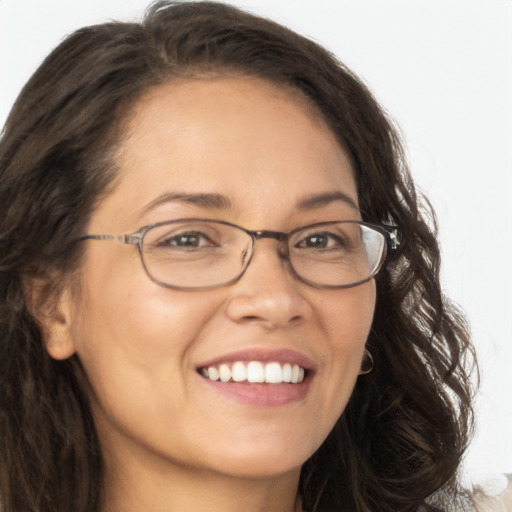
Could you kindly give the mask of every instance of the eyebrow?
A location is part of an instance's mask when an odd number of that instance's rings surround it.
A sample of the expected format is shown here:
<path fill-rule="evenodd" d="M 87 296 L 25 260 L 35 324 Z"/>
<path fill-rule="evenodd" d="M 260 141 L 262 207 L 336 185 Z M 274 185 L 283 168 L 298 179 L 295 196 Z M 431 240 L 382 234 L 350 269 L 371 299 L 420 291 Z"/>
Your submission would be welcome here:
<path fill-rule="evenodd" d="M 210 209 L 228 210 L 232 209 L 233 205 L 230 199 L 222 194 L 214 193 L 188 193 L 173 192 L 162 194 L 143 208 L 143 212 L 146 212 L 159 206 L 162 204 L 175 201 L 181 202 Z"/>
<path fill-rule="evenodd" d="M 152 201 L 142 209 L 144 213 L 165 203 L 177 201 L 209 209 L 226 210 L 233 209 L 233 203 L 227 196 L 217 193 L 199 193 L 169 192 L 161 195 Z M 349 206 L 357 212 L 360 212 L 359 208 L 353 199 L 346 194 L 340 191 L 332 191 L 323 193 L 312 195 L 300 200 L 294 209 L 300 211 L 319 209 L 337 201 L 341 201 Z"/>
<path fill-rule="evenodd" d="M 295 209 L 299 211 L 318 209 L 327 206 L 333 202 L 340 201 L 348 205 L 357 212 L 361 212 L 355 201 L 348 195 L 340 191 L 333 191 L 309 196 L 299 201 Z"/>

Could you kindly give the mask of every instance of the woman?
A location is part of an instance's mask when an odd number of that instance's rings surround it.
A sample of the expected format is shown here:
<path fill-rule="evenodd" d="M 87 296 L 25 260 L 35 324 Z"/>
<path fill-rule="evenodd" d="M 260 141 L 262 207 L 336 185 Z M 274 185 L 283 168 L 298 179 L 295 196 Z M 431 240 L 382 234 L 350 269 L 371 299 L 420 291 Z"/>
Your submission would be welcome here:
<path fill-rule="evenodd" d="M 67 38 L 47 59 L 25 87 L 6 124 L 0 147 L 1 439 L 1 511 L 138 511 L 142 510 L 403 511 L 435 510 L 459 501 L 457 471 L 471 431 L 471 390 L 468 374 L 473 354 L 464 319 L 440 294 L 438 246 L 428 219 L 421 212 L 396 133 L 366 88 L 349 70 L 316 44 L 276 24 L 218 3 L 155 3 L 141 24 L 111 23 L 83 29 Z"/>

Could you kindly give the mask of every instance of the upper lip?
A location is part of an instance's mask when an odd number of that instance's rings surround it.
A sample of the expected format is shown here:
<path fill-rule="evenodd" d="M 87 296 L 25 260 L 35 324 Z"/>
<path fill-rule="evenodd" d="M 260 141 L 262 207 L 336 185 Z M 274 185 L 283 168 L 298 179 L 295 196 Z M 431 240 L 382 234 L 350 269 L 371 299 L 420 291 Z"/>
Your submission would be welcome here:
<path fill-rule="evenodd" d="M 271 349 L 251 348 L 228 353 L 214 358 L 199 364 L 196 368 L 206 368 L 212 366 L 217 366 L 221 364 L 227 364 L 239 361 L 246 362 L 252 361 L 269 362 L 277 362 L 282 364 L 289 363 L 298 365 L 309 371 L 314 370 L 315 366 L 312 360 L 307 356 L 294 350 L 288 349 Z"/>

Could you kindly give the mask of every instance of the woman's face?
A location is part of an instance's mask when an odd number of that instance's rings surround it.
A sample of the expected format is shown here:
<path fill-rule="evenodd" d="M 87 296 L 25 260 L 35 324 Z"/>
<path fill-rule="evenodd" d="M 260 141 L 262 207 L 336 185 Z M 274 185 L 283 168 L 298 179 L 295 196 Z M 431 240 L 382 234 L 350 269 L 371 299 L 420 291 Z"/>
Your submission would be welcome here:
<path fill-rule="evenodd" d="M 357 287 L 339 290 L 314 288 L 296 279 L 280 255 L 276 239 L 257 240 L 252 262 L 238 283 L 204 291 L 188 291 L 165 288 L 148 279 L 136 247 L 108 241 L 85 241 L 85 256 L 80 275 L 80 294 L 63 294 L 64 328 L 49 337 L 48 350 L 57 359 L 76 353 L 84 368 L 94 418 L 103 448 L 119 461 L 158 461 L 161 468 L 253 477 L 270 476 L 298 471 L 302 463 L 321 445 L 342 412 L 356 382 L 374 310 L 375 286 L 373 280 Z M 118 185 L 91 216 L 89 234 L 129 234 L 148 224 L 189 217 L 225 220 L 252 230 L 285 231 L 322 221 L 359 219 L 356 188 L 350 160 L 314 107 L 298 93 L 252 78 L 187 80 L 154 88 L 137 104 L 117 160 L 120 170 Z M 236 362 L 296 364 L 307 368 L 303 383 L 257 384 L 212 381 L 201 373 L 204 367 L 232 366 Z"/>

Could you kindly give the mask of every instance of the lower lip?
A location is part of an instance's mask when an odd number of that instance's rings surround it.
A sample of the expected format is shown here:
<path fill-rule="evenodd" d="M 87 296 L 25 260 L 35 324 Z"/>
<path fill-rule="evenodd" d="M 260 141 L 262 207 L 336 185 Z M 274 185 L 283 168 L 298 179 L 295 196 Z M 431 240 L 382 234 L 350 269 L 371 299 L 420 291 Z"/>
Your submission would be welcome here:
<path fill-rule="evenodd" d="M 282 406 L 303 400 L 306 396 L 309 390 L 312 378 L 308 377 L 303 382 L 295 384 L 284 383 L 279 384 L 239 383 L 231 382 L 225 383 L 218 381 L 213 381 L 201 376 L 199 377 L 213 390 L 239 402 L 248 405 L 264 407 L 273 407 Z"/>

